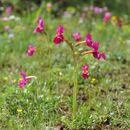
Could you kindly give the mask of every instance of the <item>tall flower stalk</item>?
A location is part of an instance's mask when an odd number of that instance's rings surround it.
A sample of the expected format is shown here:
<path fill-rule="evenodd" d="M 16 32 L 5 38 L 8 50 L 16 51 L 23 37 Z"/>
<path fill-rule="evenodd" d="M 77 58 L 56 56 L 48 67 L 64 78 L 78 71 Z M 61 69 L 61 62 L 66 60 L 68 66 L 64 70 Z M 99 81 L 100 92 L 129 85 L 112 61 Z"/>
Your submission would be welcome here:
<path fill-rule="evenodd" d="M 73 118 L 72 116 L 73 120 L 74 121 L 76 115 L 77 109 L 77 100 L 78 86 L 78 66 L 76 56 L 74 53 L 74 72 L 73 77 L 74 75 L 73 80 L 74 84 L 73 91 L 73 116 L 72 114 Z"/>
<path fill-rule="evenodd" d="M 64 34 L 64 27 L 60 25 L 60 27 L 59 25 L 56 31 L 56 35 L 53 41 L 54 41 L 55 45 L 60 44 L 62 42 L 66 42 L 67 44 L 70 48 L 72 52 L 74 64 L 73 80 L 74 85 L 73 90 L 73 105 L 71 106 L 73 106 L 72 110 L 73 108 L 72 118 L 74 122 L 74 120 L 76 115 L 77 109 L 77 100 L 78 86 L 78 77 L 77 79 L 78 69 L 77 58 L 77 54 L 74 47 L 74 44 L 64 37 L 63 32 Z"/>
<path fill-rule="evenodd" d="M 68 46 L 69 46 L 72 52 L 74 64 L 73 81 L 74 86 L 73 87 L 73 102 L 72 107 L 73 111 L 72 116 L 73 124 L 74 122 L 76 117 L 77 107 L 78 107 L 77 103 L 78 87 L 78 59 L 81 55 L 81 57 L 87 55 L 92 54 L 94 58 L 98 59 L 98 60 L 102 58 L 105 59 L 106 59 L 105 53 L 103 52 L 99 52 L 99 42 L 95 41 L 92 40 L 92 38 L 91 34 L 88 33 L 86 36 L 86 40 L 84 41 L 80 41 L 79 36 L 82 37 L 79 34 L 81 33 L 76 33 L 76 35 L 72 35 L 75 40 L 77 43 L 74 44 L 70 41 L 64 37 L 64 27 L 60 25 L 60 27 L 59 25 L 56 31 L 56 36 L 55 36 L 53 41 L 55 45 L 57 45 L 63 42 L 66 42 Z M 85 65 L 82 66 L 82 77 L 83 79 L 87 79 L 89 76 L 89 66 L 85 64 Z M 77 47 L 81 45 L 87 45 L 88 48 L 90 48 L 90 50 L 87 50 L 77 51 Z"/>

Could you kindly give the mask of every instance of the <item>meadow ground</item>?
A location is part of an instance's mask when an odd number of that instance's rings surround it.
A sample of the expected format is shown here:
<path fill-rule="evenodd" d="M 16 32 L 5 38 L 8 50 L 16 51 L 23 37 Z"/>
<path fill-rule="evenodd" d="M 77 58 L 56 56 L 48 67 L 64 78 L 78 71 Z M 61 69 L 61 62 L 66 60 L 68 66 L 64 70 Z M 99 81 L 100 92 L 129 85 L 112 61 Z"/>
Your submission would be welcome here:
<path fill-rule="evenodd" d="M 102 19 L 98 18 L 90 21 L 79 23 L 79 17 L 61 18 L 54 19 L 53 16 L 46 14 L 40 15 L 45 19 L 46 29 L 49 30 L 49 38 L 44 34 L 33 34 L 33 31 L 36 26 L 37 13 L 32 13 L 21 16 L 16 16 L 7 22 L 0 21 L 0 95 L 0 130 L 36 130 L 45 129 L 45 127 L 54 127 L 63 125 L 64 129 L 71 129 L 72 127 L 78 130 L 90 129 L 101 130 L 130 130 L 130 54 L 130 24 L 125 21 L 121 29 L 116 26 L 117 25 L 111 23 L 103 24 Z M 65 36 L 71 41 L 75 41 L 71 38 L 71 34 L 75 31 L 79 31 L 84 38 L 87 32 L 91 32 L 93 38 L 100 42 L 100 49 L 106 53 L 107 59 L 106 61 L 102 60 L 95 60 L 91 55 L 82 57 L 84 58 L 78 63 L 79 68 L 78 73 L 78 110 L 72 126 L 72 111 L 73 71 L 73 62 L 70 49 L 65 43 L 55 46 L 53 42 L 53 38 L 55 35 L 55 30 L 58 24 L 64 25 L 65 29 Z M 23 89 L 18 88 L 19 75 L 19 71 L 25 71 L 29 75 L 33 75 L 38 78 L 29 84 Z M 89 64 L 89 78 L 85 80 L 81 78 L 81 66 L 86 63 Z M 31 42 L 36 48 L 36 54 L 32 57 L 28 57 L 26 54 L 27 47 Z M 10 30 L 2 30 L 6 26 L 10 26 Z"/>

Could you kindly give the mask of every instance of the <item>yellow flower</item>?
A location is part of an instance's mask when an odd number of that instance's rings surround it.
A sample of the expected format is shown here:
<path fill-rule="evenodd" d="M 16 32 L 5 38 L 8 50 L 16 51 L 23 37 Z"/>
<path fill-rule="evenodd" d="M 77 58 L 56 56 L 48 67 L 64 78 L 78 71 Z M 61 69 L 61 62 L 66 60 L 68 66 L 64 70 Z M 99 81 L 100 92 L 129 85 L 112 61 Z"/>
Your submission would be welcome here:
<path fill-rule="evenodd" d="M 13 83 L 16 83 L 16 80 L 13 80 Z"/>
<path fill-rule="evenodd" d="M 18 113 L 22 112 L 22 109 L 17 109 L 17 111 Z"/>
<path fill-rule="evenodd" d="M 21 79 L 23 78 L 19 78 L 19 81 L 23 80 Z"/>
<path fill-rule="evenodd" d="M 4 80 L 7 81 L 8 79 L 8 77 L 4 77 Z"/>
<path fill-rule="evenodd" d="M 116 22 L 117 20 L 117 16 L 112 16 L 111 20 L 112 22 Z"/>
<path fill-rule="evenodd" d="M 93 78 L 92 77 L 91 84 L 94 84 L 96 80 L 97 79 Z"/>

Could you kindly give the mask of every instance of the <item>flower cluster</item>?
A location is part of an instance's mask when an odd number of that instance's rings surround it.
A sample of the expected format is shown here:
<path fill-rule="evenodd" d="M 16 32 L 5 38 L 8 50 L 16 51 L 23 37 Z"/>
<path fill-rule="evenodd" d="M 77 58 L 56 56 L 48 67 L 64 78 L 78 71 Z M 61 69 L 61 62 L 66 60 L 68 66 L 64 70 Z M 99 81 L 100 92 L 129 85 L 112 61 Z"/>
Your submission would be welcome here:
<path fill-rule="evenodd" d="M 92 53 L 95 58 L 99 60 L 99 59 L 103 58 L 105 61 L 106 57 L 106 56 L 104 52 L 100 52 L 98 51 L 99 47 L 99 42 L 95 41 L 92 41 L 92 37 L 91 34 L 88 33 L 86 36 L 86 44 L 92 49 Z"/>
<path fill-rule="evenodd" d="M 116 23 L 117 27 L 120 28 L 122 27 L 122 20 L 116 16 L 111 16 L 113 15 L 109 12 L 107 12 L 104 14 L 103 21 L 104 23 L 108 23 L 110 20 L 111 18 L 111 23 L 114 24 L 112 23 Z"/>
<path fill-rule="evenodd" d="M 83 9 L 83 11 L 88 13 L 90 11 L 94 13 L 95 14 L 101 14 L 109 10 L 108 9 L 107 7 L 100 8 L 102 7 L 94 6 L 86 6 L 84 7 L 83 7 L 82 11 Z"/>
<path fill-rule="evenodd" d="M 91 47 L 91 50 L 82 52 L 83 55 L 86 54 L 84 55 L 89 54 L 93 54 L 93 57 L 99 60 L 101 59 L 101 58 L 105 60 L 106 58 L 106 56 L 104 52 L 99 52 L 99 42 L 95 41 L 92 40 L 92 37 L 90 33 L 89 32 L 86 36 L 86 40 L 81 42 L 80 41 L 82 37 L 81 36 L 79 32 L 75 32 L 77 33 L 73 33 L 72 38 L 74 38 L 74 40 L 78 42 L 76 45 L 76 46 L 82 44 L 82 43 L 86 44 L 90 49 Z M 64 41 L 67 42 L 67 43 L 70 47 L 72 50 L 73 51 L 75 51 L 73 44 L 66 39 L 63 35 L 64 31 L 64 27 L 60 25 L 60 27 L 59 25 L 56 31 L 56 36 L 55 36 L 53 41 L 55 45 L 59 44 Z M 87 79 L 89 75 L 88 67 L 89 69 L 88 65 L 84 65 L 83 67 L 82 65 L 82 77 L 85 79 Z"/>
<path fill-rule="evenodd" d="M 92 40 L 92 37 L 90 33 L 89 32 L 86 36 L 86 40 L 82 42 L 77 43 L 79 44 L 83 43 L 87 44 L 88 47 L 92 49 L 90 51 L 86 51 L 82 53 L 85 54 L 93 54 L 93 57 L 99 60 L 99 59 L 104 58 L 102 59 L 106 60 L 106 56 L 104 52 L 99 52 L 98 48 L 99 50 L 99 42 L 95 41 Z M 89 69 L 88 65 L 83 65 L 82 68 L 82 77 L 85 79 L 87 79 L 89 75 L 88 67 Z"/>

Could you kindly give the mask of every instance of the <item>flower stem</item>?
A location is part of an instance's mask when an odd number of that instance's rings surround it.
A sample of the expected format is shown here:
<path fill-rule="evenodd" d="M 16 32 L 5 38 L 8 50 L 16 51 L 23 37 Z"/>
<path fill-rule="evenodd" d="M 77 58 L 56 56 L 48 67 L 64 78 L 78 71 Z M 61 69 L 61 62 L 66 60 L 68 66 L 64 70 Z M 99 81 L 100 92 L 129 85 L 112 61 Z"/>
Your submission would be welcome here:
<path fill-rule="evenodd" d="M 77 108 L 77 100 L 78 86 L 78 76 L 77 78 L 78 70 L 78 62 L 77 64 L 78 53 L 75 51 L 73 43 L 68 40 L 65 38 L 64 39 L 64 40 L 70 48 L 71 49 L 74 61 L 74 66 L 73 81 L 74 84 L 73 89 L 73 100 L 72 104 L 73 102 L 72 106 L 73 104 L 72 108 L 72 112 L 73 110 L 72 115 L 72 124 L 74 128 L 74 121 L 76 116 Z"/>
<path fill-rule="evenodd" d="M 78 83 L 77 79 L 78 81 L 77 76 L 78 70 L 78 66 L 75 56 L 74 57 L 74 77 L 73 82 L 74 80 L 73 94 L 73 116 L 72 114 L 73 122 L 74 122 L 76 116 L 77 108 L 77 99 L 78 87 Z"/>

